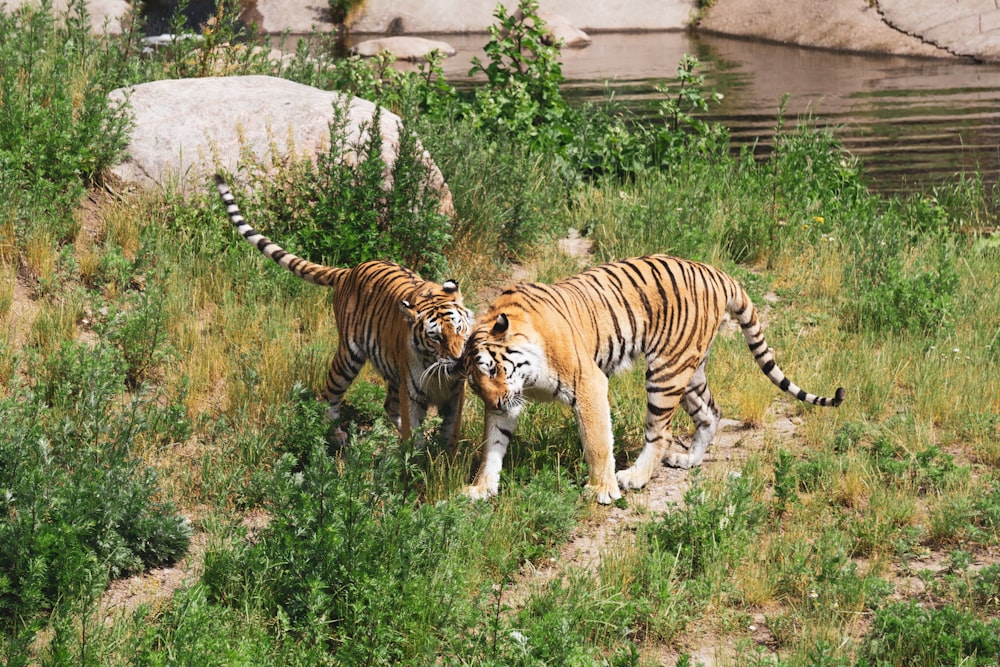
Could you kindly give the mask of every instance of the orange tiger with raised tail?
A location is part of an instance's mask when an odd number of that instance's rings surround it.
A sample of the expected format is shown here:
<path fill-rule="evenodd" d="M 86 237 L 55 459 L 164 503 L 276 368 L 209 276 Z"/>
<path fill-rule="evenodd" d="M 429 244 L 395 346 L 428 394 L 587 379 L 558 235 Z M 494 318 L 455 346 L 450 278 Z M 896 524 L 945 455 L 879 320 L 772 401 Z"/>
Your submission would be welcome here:
<path fill-rule="evenodd" d="M 658 461 L 684 468 L 700 465 L 722 416 L 707 385 L 706 368 L 710 346 L 728 311 L 735 317 L 760 368 L 776 386 L 800 400 L 820 406 L 837 406 L 844 400 L 845 390 L 839 387 L 832 398 L 810 394 L 792 383 L 776 364 L 773 352 L 764 339 L 757 312 L 741 284 L 723 271 L 701 263 L 657 254 L 600 265 L 555 284 L 522 283 L 506 288 L 476 321 L 462 363 L 471 388 L 485 403 L 485 439 L 479 472 L 465 493 L 475 499 L 498 494 L 502 461 L 526 400 L 563 402 L 573 407 L 589 472 L 588 487 L 604 505 L 621 497 L 620 487 L 638 490 L 648 482 Z M 644 448 L 632 467 L 615 473 L 612 426 L 608 396 L 608 377 L 629 367 L 639 357 L 646 362 L 647 411 Z M 692 418 L 697 429 L 685 453 L 668 451 L 672 441 L 671 422 L 679 403 Z"/>
<path fill-rule="evenodd" d="M 335 289 L 334 313 L 339 335 L 338 346 L 328 371 L 322 395 L 329 404 L 328 417 L 337 423 L 344 395 L 366 361 L 386 380 L 387 390 L 384 406 L 386 413 L 404 438 L 420 438 L 420 429 L 430 405 L 436 406 L 442 419 L 441 438 L 452 447 L 459 434 L 464 395 L 464 378 L 460 372 L 459 361 L 472 325 L 473 315 L 463 304 L 458 284 L 451 279 L 440 284 L 422 279 L 410 270 L 389 261 L 369 261 L 352 268 L 336 268 L 314 263 L 286 251 L 246 223 L 224 178 L 216 174 L 216 184 L 232 224 L 243 237 L 267 257 L 306 281 Z M 346 441 L 347 435 L 338 424 L 336 436 L 340 442 Z"/>

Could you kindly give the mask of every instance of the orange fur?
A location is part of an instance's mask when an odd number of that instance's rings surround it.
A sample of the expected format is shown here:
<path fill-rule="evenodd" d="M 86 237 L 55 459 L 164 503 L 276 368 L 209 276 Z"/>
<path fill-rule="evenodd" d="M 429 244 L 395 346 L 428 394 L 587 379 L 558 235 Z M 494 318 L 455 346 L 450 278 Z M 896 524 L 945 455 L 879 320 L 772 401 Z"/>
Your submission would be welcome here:
<path fill-rule="evenodd" d="M 574 409 L 589 470 L 588 487 L 602 504 L 621 498 L 620 486 L 639 489 L 647 483 L 658 461 L 684 468 L 699 465 L 722 416 L 708 388 L 705 373 L 709 348 L 728 310 L 736 317 L 760 368 L 776 386 L 799 399 L 818 405 L 838 406 L 845 396 L 842 388 L 830 399 L 810 394 L 791 383 L 775 363 L 772 350 L 766 345 L 755 309 L 743 288 L 730 275 L 705 264 L 656 254 L 598 266 L 555 284 L 521 283 L 506 289 L 477 321 L 468 342 L 463 364 L 473 391 L 484 400 L 486 412 L 485 440 L 480 471 L 466 493 L 476 499 L 497 494 L 502 460 L 516 426 L 518 413 L 526 400 L 567 402 Z M 646 361 L 647 412 L 645 446 L 633 467 L 615 473 L 607 377 L 628 368 L 636 357 Z M 697 428 L 688 453 L 668 453 L 673 413 L 679 404 L 691 415 Z"/>
<path fill-rule="evenodd" d="M 472 324 L 472 313 L 464 307 L 457 283 L 449 280 L 442 284 L 423 280 L 410 270 L 388 261 L 369 261 L 352 268 L 331 267 L 311 262 L 286 251 L 253 229 L 243 218 L 231 192 L 221 176 L 215 176 L 218 190 L 232 223 L 239 233 L 266 256 L 303 279 L 315 284 L 335 288 L 334 312 L 339 334 L 338 347 L 327 374 L 323 395 L 329 404 L 328 417 L 338 421 L 343 396 L 367 360 L 386 381 L 388 390 L 383 408 L 404 438 L 417 437 L 429 405 L 436 405 L 442 417 L 442 438 L 451 446 L 458 438 L 464 395 L 464 381 L 457 367 Z M 347 434 L 338 427 L 337 439 L 346 442 Z"/>

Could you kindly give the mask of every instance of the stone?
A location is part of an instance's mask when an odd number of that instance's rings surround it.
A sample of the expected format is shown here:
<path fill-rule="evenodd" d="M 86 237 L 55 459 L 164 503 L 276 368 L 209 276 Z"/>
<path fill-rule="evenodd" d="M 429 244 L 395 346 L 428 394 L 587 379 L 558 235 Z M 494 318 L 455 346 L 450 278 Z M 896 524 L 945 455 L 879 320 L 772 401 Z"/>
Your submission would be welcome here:
<path fill-rule="evenodd" d="M 97 34 L 120 35 L 123 29 L 123 22 L 132 10 L 132 5 L 125 0 L 87 0 L 86 5 L 92 31 Z M 41 6 L 40 0 L 2 0 L 0 4 L 0 10 L 8 14 L 25 5 Z M 51 4 L 51 10 L 57 15 L 65 15 L 72 0 L 54 0 Z"/>
<path fill-rule="evenodd" d="M 446 42 L 418 37 L 404 36 L 387 37 L 362 41 L 351 48 L 351 52 L 362 57 L 373 57 L 385 52 L 392 54 L 397 60 L 412 61 L 426 60 L 428 55 L 435 51 L 446 57 L 454 56 L 456 52 L 455 48 Z"/>
<path fill-rule="evenodd" d="M 561 43 L 564 48 L 584 48 L 590 45 L 592 40 L 587 33 L 579 29 L 563 16 L 552 12 L 539 10 L 537 15 L 545 24 L 546 28 L 552 36 L 552 44 Z"/>
<path fill-rule="evenodd" d="M 973 57 L 980 60 L 995 62 L 1000 61 L 1000 7 L 995 0 L 964 0 L 960 2 L 948 0 L 879 0 L 879 10 L 886 22 L 901 31 L 936 45 L 956 55 Z"/>
<path fill-rule="evenodd" d="M 780 43 L 847 51 L 935 57 L 949 56 L 948 53 L 911 35 L 904 34 L 885 24 L 877 9 L 870 6 L 868 0 L 804 0 L 800 2 L 775 2 L 771 0 L 716 0 L 699 22 L 699 30 L 715 33 L 754 38 Z"/>
<path fill-rule="evenodd" d="M 334 105 L 347 105 L 348 125 L 345 132 L 346 159 L 357 159 L 351 147 L 363 143 L 377 107 L 366 100 L 269 76 L 233 76 L 154 81 L 110 92 L 111 103 L 127 103 L 127 111 L 133 119 L 126 160 L 110 168 L 109 178 L 120 186 L 154 189 L 174 188 L 182 194 L 205 187 L 212 174 L 221 169 L 237 175 L 246 155 L 251 154 L 256 162 L 267 165 L 288 157 L 313 157 L 330 149 L 330 124 L 334 117 Z M 382 158 L 388 166 L 395 162 L 401 118 L 385 109 L 381 110 Z M 425 150 L 422 155 L 429 169 L 429 187 L 439 196 L 441 213 L 455 215 L 451 195 L 440 171 Z"/>
<path fill-rule="evenodd" d="M 485 32 L 496 22 L 492 14 L 497 2 L 472 2 L 468 0 L 439 0 L 432 2 L 425 0 L 365 0 L 358 11 L 347 17 L 347 28 L 351 34 L 402 34 L 467 33 Z M 591 0 L 587 3 L 576 0 L 540 0 L 540 10 L 565 16 L 572 24 L 584 30 L 681 30 L 687 27 L 696 8 L 696 0 Z M 501 0 L 508 11 L 513 12 L 517 6 L 517 0 Z"/>

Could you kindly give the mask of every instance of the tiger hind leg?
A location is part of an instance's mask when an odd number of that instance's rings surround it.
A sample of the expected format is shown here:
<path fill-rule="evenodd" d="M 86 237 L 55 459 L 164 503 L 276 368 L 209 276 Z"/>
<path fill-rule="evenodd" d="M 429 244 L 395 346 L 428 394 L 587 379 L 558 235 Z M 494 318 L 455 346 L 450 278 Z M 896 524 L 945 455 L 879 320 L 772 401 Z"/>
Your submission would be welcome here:
<path fill-rule="evenodd" d="M 334 439 L 340 444 L 346 444 L 349 435 L 339 426 L 340 411 L 344 395 L 360 371 L 365 361 L 364 357 L 352 353 L 346 342 L 342 339 L 328 370 L 322 395 L 328 404 L 327 415 L 328 419 L 337 425 L 334 434 Z"/>
<path fill-rule="evenodd" d="M 705 453 L 712 442 L 721 419 L 721 411 L 716 404 L 708 387 L 705 371 L 708 355 L 702 360 L 688 384 L 682 400 L 682 405 L 695 424 L 696 430 L 687 448 L 687 453 L 670 452 L 663 460 L 669 466 L 687 469 L 701 465 Z"/>
<path fill-rule="evenodd" d="M 647 410 L 645 434 L 645 445 L 639 456 L 631 467 L 616 474 L 619 483 L 624 489 L 641 489 L 650 479 L 656 467 L 662 460 L 673 439 L 671 427 L 672 418 L 692 372 L 690 368 L 685 372 L 672 376 L 669 368 L 658 363 L 649 362 L 646 381 L 647 397 Z"/>

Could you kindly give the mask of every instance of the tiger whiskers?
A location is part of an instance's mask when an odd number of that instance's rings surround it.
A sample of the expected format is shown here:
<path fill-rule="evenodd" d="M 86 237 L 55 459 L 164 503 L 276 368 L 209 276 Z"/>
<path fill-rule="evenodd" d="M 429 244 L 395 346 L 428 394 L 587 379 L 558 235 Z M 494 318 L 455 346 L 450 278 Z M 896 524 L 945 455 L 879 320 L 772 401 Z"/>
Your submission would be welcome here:
<path fill-rule="evenodd" d="M 420 386 L 425 388 L 430 386 L 432 380 L 436 382 L 438 386 L 443 386 L 450 383 L 452 374 L 450 370 L 454 364 L 449 364 L 442 360 L 438 360 L 428 366 L 421 374 L 419 380 Z"/>

